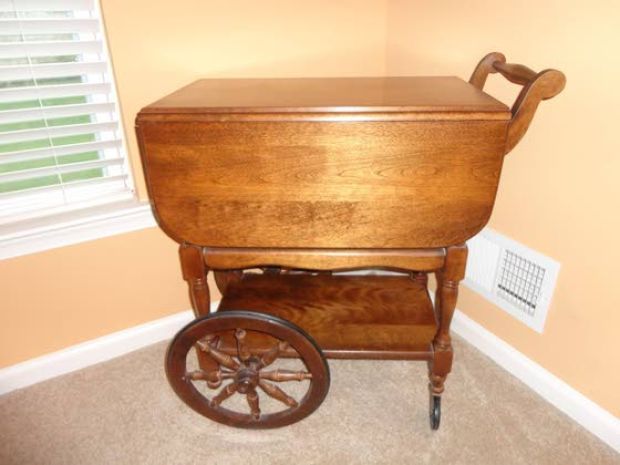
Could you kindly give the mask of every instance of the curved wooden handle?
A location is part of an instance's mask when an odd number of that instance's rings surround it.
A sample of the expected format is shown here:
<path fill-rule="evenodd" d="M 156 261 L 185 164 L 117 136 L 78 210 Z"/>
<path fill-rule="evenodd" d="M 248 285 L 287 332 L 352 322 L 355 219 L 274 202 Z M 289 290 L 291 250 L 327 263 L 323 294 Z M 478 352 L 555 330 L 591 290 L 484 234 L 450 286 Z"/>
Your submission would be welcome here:
<path fill-rule="evenodd" d="M 535 79 L 537 73 L 524 65 L 516 64 L 511 64 L 498 61 L 493 62 L 493 68 L 511 82 L 521 85 L 527 85 L 531 81 Z"/>
<path fill-rule="evenodd" d="M 469 80 L 472 85 L 482 90 L 489 74 L 498 72 L 511 82 L 524 86 L 512 107 L 512 118 L 509 124 L 505 153 L 509 153 L 525 134 L 531 122 L 540 101 L 549 99 L 560 93 L 565 88 L 566 78 L 562 72 L 552 69 L 547 69 L 537 73 L 524 65 L 507 63 L 504 55 L 496 51 L 487 55 L 480 61 Z"/>

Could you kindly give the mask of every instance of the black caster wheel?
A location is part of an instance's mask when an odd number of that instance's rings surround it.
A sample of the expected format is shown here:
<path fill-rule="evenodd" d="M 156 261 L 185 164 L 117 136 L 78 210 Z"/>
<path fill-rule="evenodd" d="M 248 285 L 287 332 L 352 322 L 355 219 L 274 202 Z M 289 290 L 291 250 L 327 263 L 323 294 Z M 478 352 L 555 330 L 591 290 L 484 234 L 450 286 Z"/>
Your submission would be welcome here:
<path fill-rule="evenodd" d="M 438 430 L 440 425 L 441 411 L 441 397 L 436 395 L 432 395 L 432 390 L 430 390 L 429 399 L 429 413 L 431 429 L 434 430 Z"/>

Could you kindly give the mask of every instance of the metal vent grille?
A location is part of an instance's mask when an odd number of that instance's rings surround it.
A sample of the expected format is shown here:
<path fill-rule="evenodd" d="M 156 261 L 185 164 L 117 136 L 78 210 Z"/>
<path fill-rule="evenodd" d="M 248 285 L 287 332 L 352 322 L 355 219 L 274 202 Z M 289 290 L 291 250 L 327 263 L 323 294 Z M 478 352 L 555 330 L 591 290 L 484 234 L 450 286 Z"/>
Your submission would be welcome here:
<path fill-rule="evenodd" d="M 542 286 L 545 274 L 544 268 L 508 250 L 505 251 L 497 285 L 498 296 L 509 302 L 513 305 L 528 313 L 531 317 L 534 315 L 541 293 Z"/>
<path fill-rule="evenodd" d="M 538 332 L 542 332 L 559 270 L 559 263 L 550 258 L 487 228 L 468 242 L 469 256 L 465 284 L 510 314 Z"/>

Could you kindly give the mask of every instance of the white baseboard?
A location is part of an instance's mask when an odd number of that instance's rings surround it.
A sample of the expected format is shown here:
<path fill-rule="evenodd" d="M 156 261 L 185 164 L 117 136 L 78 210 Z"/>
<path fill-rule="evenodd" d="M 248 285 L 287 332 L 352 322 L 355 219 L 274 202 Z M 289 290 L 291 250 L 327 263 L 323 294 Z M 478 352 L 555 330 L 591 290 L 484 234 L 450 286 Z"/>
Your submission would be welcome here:
<path fill-rule="evenodd" d="M 0 395 L 43 381 L 108 360 L 141 348 L 170 338 L 182 327 L 193 319 L 193 312 L 189 310 L 156 320 L 75 345 L 68 348 L 26 361 L 0 370 Z M 220 304 L 216 301 L 214 305 Z"/>
<path fill-rule="evenodd" d="M 604 409 L 534 362 L 461 312 L 456 310 L 451 327 L 453 331 L 493 360 L 501 367 L 520 380 L 546 400 L 617 451 L 620 452 L 620 419 Z"/>
<path fill-rule="evenodd" d="M 457 310 L 454 316 L 452 327 L 453 331 L 493 360 L 501 367 L 519 379 L 549 402 L 620 453 L 620 420 L 587 398 L 471 319 Z M 181 327 L 193 319 L 193 313 L 189 310 L 76 345 L 63 350 L 17 364 L 0 370 L 0 395 L 21 388 L 114 358 L 157 342 L 171 338 Z M 216 308 L 219 302 L 213 302 L 212 308 Z"/>

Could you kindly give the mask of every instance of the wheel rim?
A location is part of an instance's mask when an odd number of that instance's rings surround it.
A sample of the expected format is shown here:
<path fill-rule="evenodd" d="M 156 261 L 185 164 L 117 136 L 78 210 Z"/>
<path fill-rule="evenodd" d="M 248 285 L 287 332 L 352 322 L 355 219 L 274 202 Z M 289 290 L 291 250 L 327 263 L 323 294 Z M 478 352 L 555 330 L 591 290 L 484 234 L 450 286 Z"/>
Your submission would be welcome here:
<path fill-rule="evenodd" d="M 166 357 L 166 374 L 173 389 L 180 398 L 195 411 L 219 423 L 246 428 L 268 428 L 284 426 L 303 419 L 319 407 L 326 396 L 330 383 L 329 368 L 319 347 L 303 330 L 289 322 L 267 314 L 242 311 L 228 311 L 202 317 L 185 326 L 170 343 Z M 244 332 L 256 332 L 266 334 L 289 345 L 299 356 L 306 368 L 305 375 L 301 372 L 294 375 L 281 370 L 267 370 L 273 360 L 263 366 L 264 355 L 252 354 L 252 347 L 244 347 Z M 187 355 L 196 344 L 213 357 L 220 356 L 220 374 L 187 371 Z M 207 338 L 222 332 L 233 332 L 238 343 L 238 352 L 236 357 L 228 355 L 229 359 L 223 359 Z M 295 403 L 282 389 L 272 387 L 282 381 L 290 381 L 296 376 L 310 381 L 304 396 Z M 264 394 L 277 399 L 288 407 L 276 413 L 256 413 L 260 407 L 259 400 Z M 248 412 L 237 412 L 222 405 L 225 399 L 236 394 L 246 395 L 248 406 Z M 198 390 L 194 384 L 197 379 L 206 381 L 211 390 L 224 385 L 210 400 Z M 278 357 L 278 350 L 284 348 L 279 343 L 274 360 Z"/>

